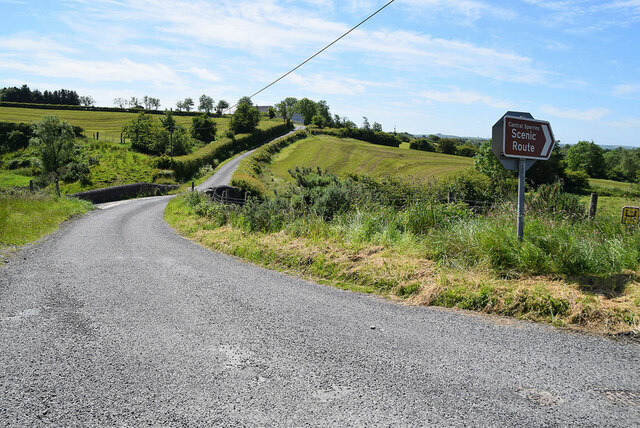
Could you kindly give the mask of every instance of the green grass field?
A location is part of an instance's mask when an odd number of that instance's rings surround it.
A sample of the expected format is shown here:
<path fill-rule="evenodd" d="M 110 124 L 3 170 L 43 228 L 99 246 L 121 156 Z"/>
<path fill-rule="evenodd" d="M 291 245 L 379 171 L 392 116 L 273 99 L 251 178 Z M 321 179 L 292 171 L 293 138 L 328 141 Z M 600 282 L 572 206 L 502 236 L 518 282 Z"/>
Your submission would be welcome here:
<path fill-rule="evenodd" d="M 85 130 L 85 134 L 88 138 L 92 138 L 94 133 L 99 132 L 100 136 L 100 140 L 105 140 L 115 142 L 119 142 L 122 128 L 127 122 L 135 118 L 137 114 L 128 112 L 112 112 L 40 109 L 0 107 L 0 121 L 17 123 L 21 122 L 30 123 L 36 122 L 46 115 L 55 115 L 75 126 L 80 126 Z M 224 132 L 228 127 L 229 118 L 215 118 L 218 125 L 218 131 Z M 174 116 L 178 124 L 189 127 L 193 118 L 184 116 Z M 154 117 L 160 117 L 155 114 Z"/>
<path fill-rule="evenodd" d="M 623 192 L 630 193 L 634 192 L 634 184 L 632 183 L 615 181 L 611 180 L 590 178 L 589 183 L 596 191 L 600 189 L 611 192 L 614 194 L 617 192 Z"/>
<path fill-rule="evenodd" d="M 313 167 L 317 166 L 339 176 L 344 176 L 350 173 L 356 173 L 370 175 L 376 177 L 392 177 L 405 179 L 417 182 L 422 182 L 437 178 L 447 177 L 461 170 L 472 167 L 474 161 L 470 158 L 399 148 L 381 146 L 351 139 L 342 139 L 325 135 L 310 137 L 286 148 L 276 156 L 270 168 L 275 176 L 290 181 L 288 170 L 297 166 Z"/>
<path fill-rule="evenodd" d="M 112 112 L 65 110 L 34 109 L 26 108 L 0 107 L 0 121 L 17 123 L 21 122 L 30 123 L 36 122 L 46 115 L 55 115 L 73 125 L 82 127 L 85 131 L 85 135 L 89 138 L 93 138 L 94 133 L 99 132 L 101 140 L 119 142 L 122 128 L 127 122 L 135 118 L 138 113 L 124 112 Z M 226 117 L 214 118 L 218 128 L 218 135 L 222 136 L 229 129 L 230 118 Z M 261 130 L 281 123 L 281 120 L 271 120 L 263 118 L 258 126 Z M 177 123 L 188 128 L 192 122 L 192 116 L 174 116 Z M 155 119 L 161 115 L 153 115 Z"/>
<path fill-rule="evenodd" d="M 0 170 L 0 188 L 17 187 L 28 187 L 30 181 L 33 177 L 27 173 L 21 174 L 15 171 L 7 170 Z"/>

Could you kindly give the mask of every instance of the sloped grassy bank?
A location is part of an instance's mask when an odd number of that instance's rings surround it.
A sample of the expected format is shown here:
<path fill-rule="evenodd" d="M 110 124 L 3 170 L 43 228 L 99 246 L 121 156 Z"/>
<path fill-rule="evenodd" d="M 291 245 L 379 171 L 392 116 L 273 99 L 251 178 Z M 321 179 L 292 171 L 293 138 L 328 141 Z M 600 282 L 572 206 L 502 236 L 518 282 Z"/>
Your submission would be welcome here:
<path fill-rule="evenodd" d="M 474 192 L 475 199 L 490 198 L 491 186 L 475 176 L 459 177 L 435 186 L 418 189 L 393 181 L 377 182 L 360 176 L 344 180 L 316 171 L 291 171 L 296 183 L 285 192 L 264 200 L 255 200 L 243 207 L 214 205 L 197 194 L 184 195 L 171 201 L 165 214 L 167 221 L 183 235 L 211 249 L 236 256 L 268 268 L 280 270 L 334 286 L 384 295 L 416 304 L 452 307 L 607 333 L 638 331 L 640 323 L 640 286 L 636 277 L 640 259 L 640 233 L 619 224 L 615 219 L 604 216 L 594 221 L 583 218 L 584 207 L 571 195 L 562 194 L 557 186 L 545 187 L 529 198 L 524 243 L 519 243 L 515 237 L 515 213 L 510 202 L 496 203 L 482 210 L 460 203 L 443 203 L 441 195 L 456 190 L 462 199 Z"/>
<path fill-rule="evenodd" d="M 93 205 L 89 202 L 74 198 L 62 197 L 40 193 L 34 194 L 24 191 L 1 191 L 0 196 L 0 253 L 6 252 L 13 248 L 39 239 L 52 232 L 63 222 L 76 215 L 81 214 L 93 209 Z"/>

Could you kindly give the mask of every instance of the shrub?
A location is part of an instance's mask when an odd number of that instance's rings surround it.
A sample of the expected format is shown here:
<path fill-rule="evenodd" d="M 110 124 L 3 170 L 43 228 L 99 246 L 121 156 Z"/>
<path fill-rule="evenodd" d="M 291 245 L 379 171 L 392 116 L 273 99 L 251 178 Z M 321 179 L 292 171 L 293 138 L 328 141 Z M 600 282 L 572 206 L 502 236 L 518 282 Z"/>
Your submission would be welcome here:
<path fill-rule="evenodd" d="M 581 192 L 589 189 L 590 185 L 589 181 L 589 177 L 587 173 L 583 171 L 566 170 L 565 189 L 573 192 Z"/>
<path fill-rule="evenodd" d="M 428 140 L 424 138 L 419 138 L 421 139 L 415 139 L 410 142 L 410 149 L 419 150 L 430 152 L 435 152 L 435 146 Z"/>
<path fill-rule="evenodd" d="M 559 216 L 574 219 L 580 219 L 585 217 L 586 213 L 586 206 L 580 202 L 579 197 L 574 194 L 565 193 L 563 189 L 563 183 L 559 181 L 552 184 L 544 184 L 538 187 L 536 191 L 532 193 L 527 203 L 527 212 L 533 214 Z"/>

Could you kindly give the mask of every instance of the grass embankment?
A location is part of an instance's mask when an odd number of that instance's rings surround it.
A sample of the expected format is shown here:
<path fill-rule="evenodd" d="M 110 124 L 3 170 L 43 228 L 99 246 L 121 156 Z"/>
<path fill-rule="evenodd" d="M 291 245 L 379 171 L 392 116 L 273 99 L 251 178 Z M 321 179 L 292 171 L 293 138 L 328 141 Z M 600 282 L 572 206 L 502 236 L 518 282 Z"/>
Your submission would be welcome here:
<path fill-rule="evenodd" d="M 282 150 L 274 159 L 270 168 L 275 177 L 286 182 L 293 182 L 287 170 L 297 167 L 319 167 L 339 176 L 343 177 L 352 173 L 369 175 L 373 177 L 394 177 L 415 182 L 423 182 L 450 176 L 473 165 L 473 159 L 465 157 L 375 145 L 352 139 L 342 139 L 326 135 L 319 135 L 301 141 Z"/>
<path fill-rule="evenodd" d="M 434 225 L 423 230 L 415 226 L 407 213 L 380 209 L 352 212 L 328 222 L 316 217 L 294 217 L 273 231 L 253 230 L 248 214 L 225 214 L 222 208 L 189 203 L 189 195 L 171 200 L 165 215 L 166 220 L 183 235 L 211 249 L 239 257 L 267 268 L 283 271 L 338 287 L 405 299 L 410 303 L 458 308 L 602 332 L 617 332 L 637 329 L 640 322 L 640 290 L 635 271 L 627 268 L 637 266 L 640 238 L 637 233 L 601 223 L 581 227 L 556 221 L 539 219 L 527 223 L 523 245 L 515 240 L 514 213 L 506 211 L 479 219 L 451 214 L 445 225 Z"/>
<path fill-rule="evenodd" d="M 585 219 L 585 208 L 575 196 L 562 194 L 559 186 L 548 187 L 528 195 L 528 211 L 523 244 L 516 240 L 514 205 L 509 202 L 495 205 L 487 211 L 477 212 L 463 204 L 442 204 L 443 196 L 452 191 L 462 199 L 481 199 L 495 197 L 493 187 L 487 179 L 473 174 L 444 179 L 440 183 L 416 186 L 400 182 L 373 181 L 361 178 L 342 180 L 310 171 L 298 171 L 292 176 L 297 182 L 262 202 L 255 201 L 242 208 L 214 205 L 195 196 L 184 196 L 171 201 L 166 212 L 166 219 L 182 234 L 212 249 L 234 255 L 268 268 L 281 270 L 335 286 L 390 296 L 418 304 L 453 307 L 608 333 L 637 330 L 640 324 L 640 289 L 637 273 L 640 262 L 640 231 L 619 224 L 617 205 L 626 202 L 601 200 L 601 209 L 596 220 Z M 273 153 L 249 161 L 264 175 Z M 310 140 L 303 140 L 283 150 L 292 150 Z"/>
<path fill-rule="evenodd" d="M 30 194 L 26 192 L 16 192 L 14 193 L 0 193 L 0 252 L 37 240 L 54 231 L 63 222 L 73 216 L 87 212 L 93 208 L 91 203 L 73 198 L 59 197 L 43 194 Z"/>

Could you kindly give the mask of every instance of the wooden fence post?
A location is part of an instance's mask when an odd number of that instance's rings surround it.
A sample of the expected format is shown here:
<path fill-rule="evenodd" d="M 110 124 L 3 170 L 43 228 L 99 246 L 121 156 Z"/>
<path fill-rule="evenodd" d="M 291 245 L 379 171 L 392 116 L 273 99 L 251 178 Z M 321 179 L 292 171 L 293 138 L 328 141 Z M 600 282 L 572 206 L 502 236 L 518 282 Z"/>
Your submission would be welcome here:
<path fill-rule="evenodd" d="M 194 192 L 195 187 L 195 183 L 193 180 L 192 182 L 191 191 Z"/>
<path fill-rule="evenodd" d="M 30 193 L 33 193 L 34 191 L 34 187 L 33 180 L 30 180 L 29 183 L 29 187 Z"/>
<path fill-rule="evenodd" d="M 589 208 L 589 218 L 593 219 L 596 215 L 598 198 L 598 193 L 591 193 L 590 203 Z"/>

